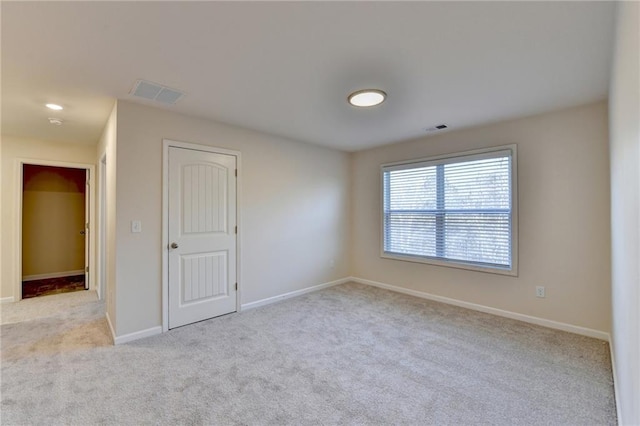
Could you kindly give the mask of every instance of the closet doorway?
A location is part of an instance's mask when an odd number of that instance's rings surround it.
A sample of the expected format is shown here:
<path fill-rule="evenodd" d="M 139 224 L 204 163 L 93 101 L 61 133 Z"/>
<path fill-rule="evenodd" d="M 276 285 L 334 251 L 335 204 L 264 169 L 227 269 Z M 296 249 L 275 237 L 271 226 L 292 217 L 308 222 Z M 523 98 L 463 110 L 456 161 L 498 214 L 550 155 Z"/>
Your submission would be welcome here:
<path fill-rule="evenodd" d="M 84 168 L 22 163 L 21 179 L 21 295 L 22 299 L 89 289 L 89 210 L 90 193 L 89 188 L 90 169 Z"/>

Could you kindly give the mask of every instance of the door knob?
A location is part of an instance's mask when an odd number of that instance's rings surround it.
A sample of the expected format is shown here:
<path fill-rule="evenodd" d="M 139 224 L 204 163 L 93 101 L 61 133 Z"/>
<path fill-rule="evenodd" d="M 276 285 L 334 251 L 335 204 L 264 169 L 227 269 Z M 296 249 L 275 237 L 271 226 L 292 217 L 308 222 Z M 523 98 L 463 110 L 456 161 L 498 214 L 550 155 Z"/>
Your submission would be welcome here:
<path fill-rule="evenodd" d="M 171 243 L 170 247 L 173 249 L 177 249 L 179 247 L 177 243 L 176 242 L 172 242 L 174 243 Z"/>
<path fill-rule="evenodd" d="M 81 235 L 85 235 L 85 231 L 83 230 L 84 231 L 80 231 L 80 233 Z"/>

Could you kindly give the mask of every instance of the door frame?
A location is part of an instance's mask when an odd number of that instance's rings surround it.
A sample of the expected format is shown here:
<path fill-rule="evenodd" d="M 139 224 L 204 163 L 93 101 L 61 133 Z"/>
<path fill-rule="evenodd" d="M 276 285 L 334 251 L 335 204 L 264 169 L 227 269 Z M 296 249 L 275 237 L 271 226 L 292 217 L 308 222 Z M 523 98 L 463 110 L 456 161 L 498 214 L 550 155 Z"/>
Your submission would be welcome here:
<path fill-rule="evenodd" d="M 89 191 L 85 196 L 89 196 L 89 217 L 84 219 L 89 221 L 88 235 L 85 241 L 85 249 L 89 247 L 89 257 L 88 261 L 89 273 L 89 290 L 94 289 L 95 269 L 95 249 L 90 246 L 94 240 L 93 236 L 95 229 L 95 166 L 92 164 L 22 158 L 18 158 L 16 161 L 15 173 L 17 177 L 16 181 L 18 187 L 15 204 L 16 208 L 16 229 L 18 237 L 16 240 L 16 261 L 15 265 L 16 277 L 16 289 L 14 293 L 16 302 L 22 300 L 22 247 L 23 235 L 22 230 L 24 167 L 26 165 L 33 165 L 82 169 L 89 171 Z"/>
<path fill-rule="evenodd" d="M 218 154 L 230 155 L 236 157 L 236 167 L 237 171 L 236 186 L 236 222 L 238 230 L 236 237 L 236 276 L 238 285 L 238 289 L 236 293 L 236 311 L 241 312 L 241 291 L 242 287 L 241 280 L 241 234 L 242 230 L 241 221 L 241 155 L 240 151 L 231 150 L 212 146 L 178 141 L 163 138 L 162 194 L 162 243 L 161 247 L 162 255 L 162 331 L 166 333 L 169 329 L 168 317 L 169 313 L 168 293 L 169 295 L 169 234 L 168 230 L 169 224 L 168 214 L 169 208 L 169 149 L 173 147 Z"/>
<path fill-rule="evenodd" d="M 98 180 L 98 195 L 96 199 L 98 219 L 98 233 L 95 242 L 98 267 L 96 271 L 96 280 L 95 280 L 98 297 L 102 301 L 105 297 L 107 261 L 107 251 L 106 240 L 107 236 L 106 227 L 106 211 L 107 205 L 106 188 L 107 184 L 106 179 L 106 165 L 107 157 L 105 152 L 101 157 L 98 163 L 98 172 L 99 176 L 96 176 Z"/>

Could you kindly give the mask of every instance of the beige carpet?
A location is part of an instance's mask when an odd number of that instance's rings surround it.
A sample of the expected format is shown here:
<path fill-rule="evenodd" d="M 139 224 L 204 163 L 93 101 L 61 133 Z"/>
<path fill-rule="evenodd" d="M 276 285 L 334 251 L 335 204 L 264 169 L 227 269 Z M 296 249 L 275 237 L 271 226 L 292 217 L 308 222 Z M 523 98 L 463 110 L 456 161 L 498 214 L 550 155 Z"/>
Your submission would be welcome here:
<path fill-rule="evenodd" d="M 19 303 L 8 303 L 0 305 L 0 324 L 7 324 L 28 321 L 43 318 L 56 316 L 70 311 L 79 306 L 83 306 L 98 301 L 97 295 L 96 291 L 79 291 L 77 292 L 65 293 L 21 300 Z"/>
<path fill-rule="evenodd" d="M 117 347 L 111 346 L 101 302 L 87 301 L 33 320 L 2 325 L 1 425 L 181 424 L 186 425 L 236 424 L 255 425 L 363 425 L 394 424 L 612 425 L 616 422 L 608 346 L 605 342 L 351 283 L 268 306 L 191 325 L 157 336 Z"/>

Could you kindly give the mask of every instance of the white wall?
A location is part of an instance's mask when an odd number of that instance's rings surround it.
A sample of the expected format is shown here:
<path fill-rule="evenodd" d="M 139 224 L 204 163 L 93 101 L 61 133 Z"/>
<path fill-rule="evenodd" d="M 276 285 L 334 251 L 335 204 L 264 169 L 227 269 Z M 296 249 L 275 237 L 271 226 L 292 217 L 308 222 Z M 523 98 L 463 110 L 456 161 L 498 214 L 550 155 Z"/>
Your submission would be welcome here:
<path fill-rule="evenodd" d="M 115 262 L 116 256 L 116 167 L 117 161 L 116 157 L 117 139 L 117 103 L 111 113 L 98 143 L 95 161 L 98 165 L 106 155 L 106 182 L 101 181 L 102 177 L 98 176 L 99 183 L 97 187 L 106 189 L 106 199 L 105 217 L 98 220 L 105 220 L 105 243 L 101 244 L 96 238 L 96 247 L 99 251 L 101 246 L 105 248 L 105 257 L 106 265 L 99 265 L 98 274 L 105 267 L 106 283 L 106 289 L 102 291 L 105 296 L 106 313 L 111 326 L 115 328 L 117 319 L 115 298 L 116 290 L 116 266 Z M 98 193 L 97 199 L 102 200 L 101 194 Z M 98 254 L 98 259 L 104 258 Z"/>
<path fill-rule="evenodd" d="M 15 293 L 21 280 L 19 271 L 17 267 L 17 255 L 16 250 L 20 233 L 16 226 L 18 222 L 17 216 L 18 212 L 19 188 L 19 159 L 54 161 L 73 163 L 95 164 L 96 145 L 55 143 L 43 141 L 13 137 L 3 135 L 0 154 L 2 165 L 2 172 L 1 237 L 2 253 L 0 277 L 1 278 L 0 295 L 1 299 L 17 297 Z"/>
<path fill-rule="evenodd" d="M 618 2 L 616 35 L 609 104 L 610 123 L 611 197 L 612 269 L 612 333 L 617 399 L 620 415 L 620 425 L 640 425 L 640 52 L 640 2 Z"/>
<path fill-rule="evenodd" d="M 352 273 L 356 277 L 499 309 L 607 332 L 610 327 L 610 291 L 609 172 L 607 140 L 607 108 L 604 102 L 491 125 L 446 133 L 430 137 L 358 152 L 353 155 Z M 383 163 L 516 143 L 518 154 L 519 212 L 519 277 L 514 277 L 380 258 L 380 246 L 381 195 L 379 166 Z M 546 299 L 535 298 L 535 286 L 546 286 Z"/>
<path fill-rule="evenodd" d="M 241 233 L 241 303 L 248 303 L 349 276 L 348 228 L 349 180 L 349 154 L 342 152 L 305 144 L 188 116 L 126 102 L 119 102 L 117 112 L 116 279 L 116 336 L 161 326 L 161 294 L 162 138 L 220 147 L 240 151 L 242 156 Z M 130 232 L 130 220 L 141 220 L 143 232 L 135 235 Z M 329 267 L 333 259 L 335 267 Z"/>

